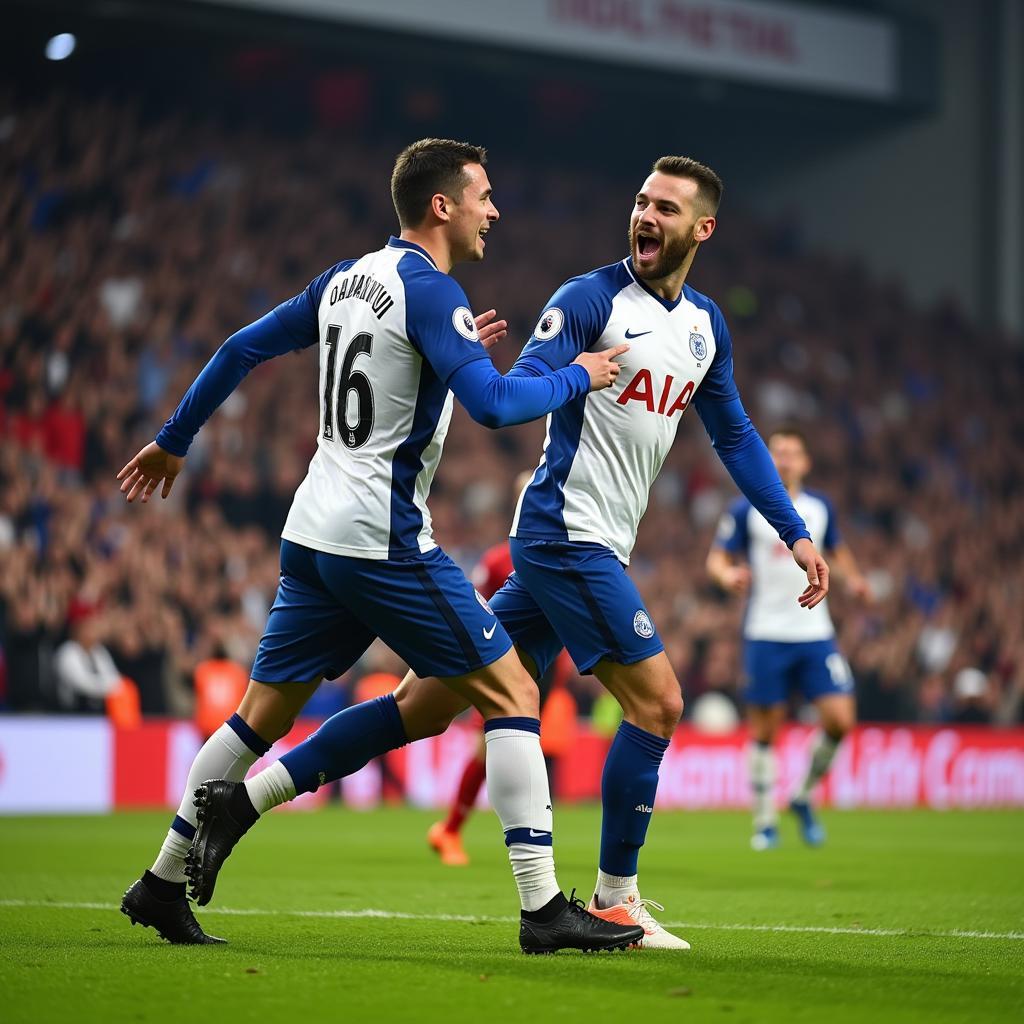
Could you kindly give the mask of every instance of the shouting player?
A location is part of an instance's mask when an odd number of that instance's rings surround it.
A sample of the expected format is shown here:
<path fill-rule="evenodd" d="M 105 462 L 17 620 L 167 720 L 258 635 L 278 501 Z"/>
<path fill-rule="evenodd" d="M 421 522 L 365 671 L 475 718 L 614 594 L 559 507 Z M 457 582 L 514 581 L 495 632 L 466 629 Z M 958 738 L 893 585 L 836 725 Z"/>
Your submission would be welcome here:
<path fill-rule="evenodd" d="M 591 912 L 610 921 L 639 923 L 644 929 L 643 947 L 687 949 L 689 944 L 658 925 L 638 887 L 638 860 L 654 807 L 660 765 L 683 709 L 680 686 L 653 622 L 626 568 L 651 488 L 689 405 L 695 406 L 716 451 L 742 492 L 781 536 L 805 575 L 802 592 L 791 593 L 793 605 L 812 610 L 828 592 L 828 570 L 742 405 L 734 382 L 731 337 L 718 305 L 685 283 L 699 245 L 712 237 L 723 186 L 716 172 L 687 157 L 659 158 L 635 199 L 629 227 L 630 257 L 567 282 L 555 293 L 511 374 L 539 378 L 560 373 L 584 352 L 613 351 L 625 341 L 631 345 L 615 387 L 573 400 L 550 415 L 543 457 L 519 500 L 510 534 L 515 573 L 490 603 L 534 676 L 541 676 L 564 645 L 581 673 L 593 673 L 621 704 L 625 716 L 608 753 L 602 779 L 602 824 L 599 866 Z M 435 681 L 406 677 L 399 689 L 405 699 L 436 707 L 446 700 L 455 714 L 458 701 Z"/>
<path fill-rule="evenodd" d="M 234 715 L 204 745 L 190 770 L 184 798 L 154 866 L 124 894 L 121 911 L 178 943 L 220 942 L 204 934 L 185 900 L 186 875 L 201 906 L 209 901 L 220 865 L 235 843 L 269 806 L 351 773 L 376 756 L 422 734 L 423 725 L 390 695 L 350 708 L 253 780 L 241 783 L 250 765 L 286 732 L 321 680 L 344 673 L 378 636 L 419 673 L 436 675 L 484 716 L 491 798 L 503 825 L 522 905 L 521 944 L 526 952 L 549 952 L 559 948 L 623 948 L 640 934 L 597 918 L 563 896 L 554 877 L 551 800 L 539 742 L 537 689 L 512 649 L 513 643 L 464 575 L 433 541 L 427 499 L 451 416 L 453 392 L 476 420 L 491 427 L 531 420 L 614 380 L 624 346 L 583 356 L 557 374 L 538 381 L 500 376 L 487 356 L 464 292 L 448 274 L 454 265 L 483 258 L 486 233 L 497 219 L 482 148 L 433 138 L 408 146 L 394 165 L 392 192 L 402 231 L 381 250 L 334 265 L 295 297 L 228 339 L 199 376 L 157 438 L 126 465 L 120 475 L 128 500 L 149 498 L 160 484 L 167 498 L 195 433 L 255 364 L 276 355 L 318 344 L 320 421 L 315 455 L 296 494 L 283 531 L 280 585 L 242 702 Z M 505 327 L 490 323 L 491 339 Z"/>
<path fill-rule="evenodd" d="M 807 615 L 792 607 L 790 594 L 799 577 L 776 531 L 746 498 L 737 499 L 724 515 L 707 560 L 707 569 L 714 582 L 730 593 L 750 595 L 743 626 L 747 696 L 747 715 L 751 737 L 749 771 L 753 800 L 753 849 L 764 850 L 778 846 L 778 817 L 775 803 L 776 763 L 774 744 L 785 717 L 788 694 L 794 688 L 816 706 L 822 729 L 813 742 L 808 768 L 788 803 L 797 818 L 804 841 L 813 846 L 821 845 L 826 835 L 811 806 L 812 790 L 828 771 L 839 744 L 855 723 L 852 674 L 835 643 L 835 634 L 826 601 L 819 604 Z M 781 428 L 769 435 L 769 449 L 781 479 L 815 541 L 827 553 L 853 596 L 869 601 L 871 591 L 848 546 L 841 542 L 832 505 L 825 497 L 802 487 L 811 465 L 805 436 L 796 428 Z"/>

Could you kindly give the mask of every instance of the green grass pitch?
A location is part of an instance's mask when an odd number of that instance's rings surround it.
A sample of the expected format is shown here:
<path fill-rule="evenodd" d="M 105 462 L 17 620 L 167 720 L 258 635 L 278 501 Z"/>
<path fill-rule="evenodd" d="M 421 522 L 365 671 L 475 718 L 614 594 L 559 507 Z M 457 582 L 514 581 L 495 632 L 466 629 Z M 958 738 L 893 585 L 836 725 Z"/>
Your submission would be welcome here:
<path fill-rule="evenodd" d="M 207 930 L 231 939 L 225 948 L 173 948 L 116 912 L 121 891 L 150 863 L 169 814 L 125 814 L 95 818 L 0 819 L 0 1021 L 275 1021 L 527 1021 L 829 1022 L 985 1022 L 1024 1019 L 1024 815 L 1018 813 L 826 813 L 830 842 L 823 850 L 805 850 L 787 820 L 781 850 L 756 855 L 747 848 L 747 820 L 739 814 L 656 814 L 641 862 L 644 893 L 666 905 L 664 919 L 693 944 L 692 952 L 523 957 L 518 951 L 514 890 L 495 816 L 475 815 L 466 832 L 470 868 L 443 868 L 423 842 L 432 814 L 400 808 L 359 813 L 333 808 L 315 813 L 274 814 L 259 824 L 227 863 L 212 906 L 199 914 Z M 596 808 L 562 809 L 556 815 L 556 853 L 561 884 L 588 893 L 594 877 L 599 818 Z M 370 916 L 367 909 L 410 916 Z"/>

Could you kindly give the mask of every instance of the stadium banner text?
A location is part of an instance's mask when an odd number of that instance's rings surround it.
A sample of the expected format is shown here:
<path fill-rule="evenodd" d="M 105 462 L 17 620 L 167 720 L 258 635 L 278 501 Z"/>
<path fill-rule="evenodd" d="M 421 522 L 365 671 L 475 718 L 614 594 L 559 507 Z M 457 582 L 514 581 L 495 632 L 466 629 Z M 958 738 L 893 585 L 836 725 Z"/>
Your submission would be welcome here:
<path fill-rule="evenodd" d="M 0 717 L 0 814 L 102 812 L 124 808 L 177 807 L 189 767 L 203 739 L 190 722 L 150 721 L 133 730 L 115 728 L 102 718 Z M 880 726 L 860 726 L 841 747 L 821 794 L 824 804 L 842 808 L 933 808 L 1024 807 L 1024 729 L 998 730 L 976 727 Z M 386 757 L 391 781 L 385 782 L 379 765 L 373 762 L 341 783 L 340 796 L 349 807 L 370 808 L 392 795 L 420 807 L 445 806 L 455 793 L 464 764 L 475 750 L 477 732 L 458 722 L 445 735 L 412 744 Z M 664 761 L 658 795 L 658 809 L 740 809 L 749 806 L 746 736 L 742 731 L 713 737 L 684 726 L 677 731 Z M 557 798 L 566 802 L 598 799 L 601 770 L 610 740 L 582 726 L 567 756 L 558 763 L 556 779 Z M 785 730 L 779 748 L 778 798 L 781 802 L 805 766 L 813 729 L 793 725 Z M 306 719 L 252 768 L 255 772 L 305 738 L 320 722 Z M 321 806 L 333 797 L 329 786 L 287 805 L 294 808 Z"/>
<path fill-rule="evenodd" d="M 507 4 L 485 4 L 456 0 L 343 0 L 204 0 L 213 3 L 302 17 L 353 23 L 369 27 L 617 64 L 725 78 L 774 86 L 881 101 L 897 99 L 900 89 L 900 31 L 895 22 L 881 15 L 767 0 L 523 0 Z"/>

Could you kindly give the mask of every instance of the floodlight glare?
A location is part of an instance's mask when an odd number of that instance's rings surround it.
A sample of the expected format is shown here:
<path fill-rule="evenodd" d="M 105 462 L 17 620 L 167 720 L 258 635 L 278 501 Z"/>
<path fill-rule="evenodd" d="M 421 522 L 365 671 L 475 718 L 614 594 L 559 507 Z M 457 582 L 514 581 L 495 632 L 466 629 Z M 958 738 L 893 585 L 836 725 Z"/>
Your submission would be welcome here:
<path fill-rule="evenodd" d="M 76 46 L 76 37 L 70 33 L 62 33 L 52 37 L 46 44 L 45 54 L 48 59 L 54 61 L 64 60 L 72 54 Z"/>

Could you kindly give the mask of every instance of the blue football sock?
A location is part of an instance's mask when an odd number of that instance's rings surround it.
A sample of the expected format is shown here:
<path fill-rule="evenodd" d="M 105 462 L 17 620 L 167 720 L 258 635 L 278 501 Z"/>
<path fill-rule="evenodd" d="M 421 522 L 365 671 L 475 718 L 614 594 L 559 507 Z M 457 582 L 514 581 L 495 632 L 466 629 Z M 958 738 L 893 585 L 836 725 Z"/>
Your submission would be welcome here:
<path fill-rule="evenodd" d="M 319 786 L 352 774 L 364 766 L 373 758 L 404 745 L 408 741 L 394 695 L 387 695 L 351 707 L 331 717 L 312 735 L 280 759 L 294 783 L 297 794 L 315 791 Z"/>
<path fill-rule="evenodd" d="M 639 852 L 644 843 L 656 796 L 659 767 L 670 742 L 623 720 L 617 732 L 606 759 L 602 779 L 602 803 L 603 811 L 600 856 L 600 870 L 609 875 L 627 877 L 636 875 Z"/>

